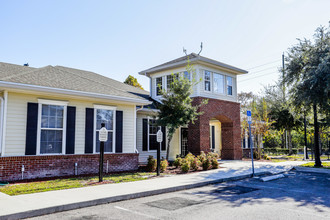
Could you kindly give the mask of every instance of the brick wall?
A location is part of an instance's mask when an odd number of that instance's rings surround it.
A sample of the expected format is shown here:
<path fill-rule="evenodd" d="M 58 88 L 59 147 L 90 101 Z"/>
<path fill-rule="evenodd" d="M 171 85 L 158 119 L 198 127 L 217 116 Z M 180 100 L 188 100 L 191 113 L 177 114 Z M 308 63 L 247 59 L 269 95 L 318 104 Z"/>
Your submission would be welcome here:
<path fill-rule="evenodd" d="M 194 124 L 189 124 L 188 129 L 188 150 L 194 154 L 199 154 L 200 151 L 209 152 L 210 150 L 210 134 L 209 121 L 213 118 L 218 119 L 221 123 L 222 148 L 221 155 L 221 159 L 241 159 L 242 157 L 240 120 L 240 104 L 235 102 L 213 99 L 208 99 L 208 104 L 203 106 L 198 110 L 204 112 L 204 114 L 200 115 L 197 120 Z M 193 98 L 193 105 L 199 105 L 204 98 L 200 97 Z"/>
<path fill-rule="evenodd" d="M 98 174 L 99 158 L 99 154 L 88 154 L 86 155 L 62 155 L 40 156 L 26 156 L 4 157 L 0 157 L 0 181 L 13 181 L 22 179 L 22 164 L 25 168 L 24 179 L 30 179 L 63 176 L 70 176 L 75 175 L 75 163 L 77 163 L 77 171 L 78 175 L 87 174 Z M 107 160 L 108 162 L 108 172 L 133 171 L 138 169 L 138 154 L 132 154 L 125 153 L 121 154 L 104 154 L 104 172 L 106 172 L 107 166 Z"/>

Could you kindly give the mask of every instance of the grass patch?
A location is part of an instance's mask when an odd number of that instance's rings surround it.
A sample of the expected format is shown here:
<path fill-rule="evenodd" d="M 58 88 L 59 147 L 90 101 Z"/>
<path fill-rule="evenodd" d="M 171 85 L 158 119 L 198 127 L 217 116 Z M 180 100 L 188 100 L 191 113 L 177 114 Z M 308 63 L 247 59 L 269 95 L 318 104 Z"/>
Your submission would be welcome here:
<path fill-rule="evenodd" d="M 316 168 L 314 166 L 315 162 L 311 162 L 307 163 L 299 166 L 304 167 L 309 167 Z M 330 169 L 330 162 L 322 162 L 323 167 L 321 167 L 319 168 Z"/>
<path fill-rule="evenodd" d="M 23 183 L 10 184 L 2 187 L 0 187 L 0 192 L 10 195 L 17 195 L 34 193 L 65 189 L 78 188 L 98 184 L 98 177 L 94 176 L 89 177 L 81 177 L 64 179 L 60 179 L 44 181 L 33 182 Z M 156 175 L 156 173 L 151 173 L 140 172 L 136 173 L 125 173 L 108 175 L 103 177 L 104 183 L 114 183 L 129 182 L 143 180 L 147 179 Z"/>

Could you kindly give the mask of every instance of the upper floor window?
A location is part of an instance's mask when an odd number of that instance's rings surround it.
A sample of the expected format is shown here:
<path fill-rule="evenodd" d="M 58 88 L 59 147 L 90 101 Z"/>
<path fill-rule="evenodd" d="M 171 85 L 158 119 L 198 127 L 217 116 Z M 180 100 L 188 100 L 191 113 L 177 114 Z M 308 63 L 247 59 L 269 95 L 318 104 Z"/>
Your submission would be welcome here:
<path fill-rule="evenodd" d="M 191 80 L 190 77 L 190 73 L 186 71 L 183 72 L 183 77 L 188 80 L 190 81 Z"/>
<path fill-rule="evenodd" d="M 213 88 L 215 93 L 222 93 L 223 95 L 224 91 L 224 76 L 220 74 L 214 73 L 213 78 Z"/>
<path fill-rule="evenodd" d="M 97 153 L 100 152 L 100 148 L 99 135 L 99 131 L 101 128 L 101 123 L 105 123 L 105 127 L 108 131 L 108 141 L 104 143 L 104 152 L 108 152 L 109 153 L 114 152 L 113 142 L 114 132 L 114 121 L 115 109 L 114 107 L 106 106 L 95 106 L 95 143 L 95 151 L 93 152 Z"/>
<path fill-rule="evenodd" d="M 204 78 L 204 86 L 206 87 L 204 87 L 206 91 L 211 91 L 211 73 L 209 71 L 205 71 Z"/>
<path fill-rule="evenodd" d="M 228 95 L 232 95 L 233 93 L 232 89 L 233 91 L 233 78 L 228 76 L 226 77 L 227 81 L 227 93 Z"/>
<path fill-rule="evenodd" d="M 178 74 L 177 73 L 175 74 L 168 75 L 166 76 L 167 80 L 167 89 L 170 89 L 171 88 L 171 84 L 173 83 L 175 78 L 178 79 Z"/>
<path fill-rule="evenodd" d="M 161 95 L 161 90 L 163 89 L 162 82 L 162 77 L 158 77 L 157 79 L 156 77 L 156 94 L 157 96 Z"/>

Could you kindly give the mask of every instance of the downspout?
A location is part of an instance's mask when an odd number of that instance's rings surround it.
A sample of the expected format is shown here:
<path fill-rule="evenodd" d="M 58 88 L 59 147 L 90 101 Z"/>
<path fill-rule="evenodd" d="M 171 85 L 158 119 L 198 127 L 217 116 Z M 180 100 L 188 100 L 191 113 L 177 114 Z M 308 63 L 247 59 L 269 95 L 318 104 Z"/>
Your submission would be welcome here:
<path fill-rule="evenodd" d="M 134 135 L 135 142 L 134 143 L 134 153 L 139 153 L 137 149 L 137 112 L 143 109 L 143 106 L 139 107 L 141 108 L 136 109 L 135 113 L 134 126 L 135 130 Z"/>
<path fill-rule="evenodd" d="M 4 105 L 4 101 L 3 97 L 0 97 L 1 105 L 0 120 L 0 137 L 1 141 L 0 144 L 0 154 L 2 157 L 2 139 L 3 123 L 3 119 Z"/>
<path fill-rule="evenodd" d="M 5 144 L 6 126 L 6 121 L 7 109 L 8 91 L 4 91 L 4 97 L 2 99 L 2 110 L 0 118 L 1 118 L 1 134 L 0 132 L 1 138 L 1 156 L 5 156 Z"/>

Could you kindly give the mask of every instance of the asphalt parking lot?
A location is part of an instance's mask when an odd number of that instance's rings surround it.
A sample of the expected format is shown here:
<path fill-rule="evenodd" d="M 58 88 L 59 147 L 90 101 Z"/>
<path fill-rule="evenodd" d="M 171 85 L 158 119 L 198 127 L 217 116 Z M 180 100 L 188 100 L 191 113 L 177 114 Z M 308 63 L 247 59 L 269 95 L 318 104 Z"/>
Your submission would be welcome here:
<path fill-rule="evenodd" d="M 285 173 L 285 177 L 280 179 L 264 182 L 257 178 L 251 178 L 243 180 L 218 184 L 187 190 L 119 202 L 63 212 L 37 217 L 32 219 L 144 219 L 253 219 L 330 219 L 330 175 L 326 174 L 308 173 L 291 171 Z"/>

